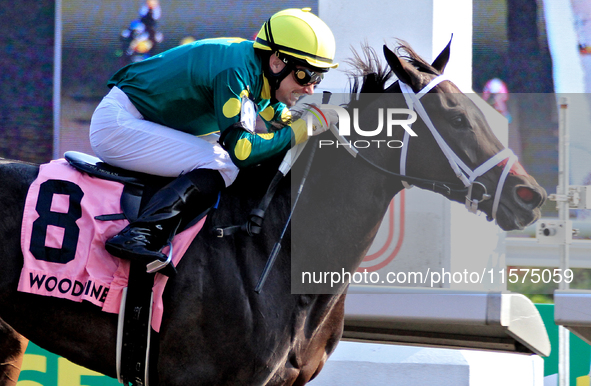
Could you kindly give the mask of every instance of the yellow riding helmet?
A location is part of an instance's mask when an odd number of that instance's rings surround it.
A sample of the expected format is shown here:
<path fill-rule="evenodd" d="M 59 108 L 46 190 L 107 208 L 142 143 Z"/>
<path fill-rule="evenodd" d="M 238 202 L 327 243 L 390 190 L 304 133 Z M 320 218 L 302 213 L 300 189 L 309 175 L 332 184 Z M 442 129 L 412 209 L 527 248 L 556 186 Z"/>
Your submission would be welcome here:
<path fill-rule="evenodd" d="M 276 51 L 300 61 L 306 62 L 309 66 L 326 71 L 331 68 L 337 68 L 339 63 L 333 63 L 335 52 L 335 39 L 330 29 L 322 20 L 312 13 L 310 8 L 302 9 L 287 9 L 274 14 L 261 28 L 255 39 L 254 48 L 270 51 Z"/>

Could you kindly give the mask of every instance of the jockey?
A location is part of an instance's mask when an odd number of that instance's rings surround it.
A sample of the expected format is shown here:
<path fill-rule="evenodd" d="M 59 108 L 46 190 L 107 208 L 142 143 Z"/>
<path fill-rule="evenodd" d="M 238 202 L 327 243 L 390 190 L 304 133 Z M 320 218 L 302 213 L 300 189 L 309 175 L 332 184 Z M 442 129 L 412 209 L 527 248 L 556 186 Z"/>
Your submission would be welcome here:
<path fill-rule="evenodd" d="M 256 165 L 272 157 L 284 154 L 289 148 L 308 139 L 307 121 L 311 119 L 315 135 L 325 131 L 339 119 L 333 110 L 321 111 L 314 106 L 293 122 L 289 109 L 301 96 L 314 93 L 314 89 L 329 69 L 339 66 L 333 60 L 335 52 L 335 39 L 328 26 L 307 8 L 281 10 L 265 22 L 253 42 L 238 38 L 206 39 L 177 47 L 140 62 L 130 64 L 119 70 L 107 83 L 111 89 L 94 112 L 90 127 L 90 143 L 96 155 L 108 164 L 135 171 L 176 178 L 154 195 L 138 218 L 105 243 L 107 251 L 115 256 L 149 263 L 156 260 L 167 260 L 161 250 L 172 238 L 182 221 L 187 222 L 216 203 L 219 191 L 233 183 L 240 168 Z M 257 113 L 266 125 L 268 133 L 255 132 Z"/>

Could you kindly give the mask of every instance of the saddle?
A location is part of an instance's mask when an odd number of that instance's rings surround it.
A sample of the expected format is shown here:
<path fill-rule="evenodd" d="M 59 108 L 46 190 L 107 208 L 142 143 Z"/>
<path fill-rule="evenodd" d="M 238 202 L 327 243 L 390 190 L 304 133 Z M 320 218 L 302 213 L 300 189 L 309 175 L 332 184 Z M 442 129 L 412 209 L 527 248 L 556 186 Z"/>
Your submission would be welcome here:
<path fill-rule="evenodd" d="M 68 151 L 63 156 L 70 165 L 80 171 L 101 179 L 118 182 L 124 184 L 124 191 L 121 198 L 121 205 L 123 212 L 122 218 L 128 219 L 130 221 L 137 219 L 142 204 L 147 202 L 152 193 L 172 180 L 172 178 L 161 177 L 119 168 L 108 164 L 93 156 L 84 153 L 73 151 Z M 106 220 L 111 218 L 100 218 Z"/>
<path fill-rule="evenodd" d="M 130 267 L 128 286 L 123 292 L 119 315 L 117 339 L 117 374 L 119 382 L 126 385 L 130 384 L 143 386 L 148 384 L 151 326 L 154 274 L 148 273 L 144 264 L 132 260 Z M 95 157 L 79 152 L 69 151 L 63 156 L 73 168 L 97 178 L 118 182 L 124 186 L 120 204 L 123 213 L 100 216 L 96 219 L 105 221 L 123 219 L 134 221 L 138 216 L 143 204 L 147 202 L 153 193 L 172 179 L 122 169 L 105 163 Z M 203 213 L 188 226 L 193 224 L 207 213 Z"/>

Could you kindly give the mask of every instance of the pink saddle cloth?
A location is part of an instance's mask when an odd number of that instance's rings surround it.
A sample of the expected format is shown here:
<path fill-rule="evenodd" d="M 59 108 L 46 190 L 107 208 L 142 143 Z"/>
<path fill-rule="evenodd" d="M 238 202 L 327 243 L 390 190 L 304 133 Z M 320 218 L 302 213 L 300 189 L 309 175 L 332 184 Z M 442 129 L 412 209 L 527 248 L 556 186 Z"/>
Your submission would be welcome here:
<path fill-rule="evenodd" d="M 17 289 L 22 292 L 73 300 L 77 302 L 88 301 L 110 313 L 119 313 L 122 291 L 127 285 L 129 274 L 130 262 L 110 255 L 104 248 L 105 241 L 116 234 L 128 224 L 128 220 L 98 220 L 94 217 L 122 213 L 120 202 L 123 187 L 121 183 L 99 179 L 77 171 L 61 158 L 40 166 L 39 176 L 31 185 L 26 199 L 21 234 L 21 243 L 24 259 L 24 264 Z M 162 296 L 168 277 L 156 273 L 153 288 L 154 297 L 153 304 L 152 329 L 159 331 L 164 310 Z M 192 227 L 176 235 L 172 243 L 174 252 L 172 262 L 177 264 L 203 225 L 205 217 Z"/>

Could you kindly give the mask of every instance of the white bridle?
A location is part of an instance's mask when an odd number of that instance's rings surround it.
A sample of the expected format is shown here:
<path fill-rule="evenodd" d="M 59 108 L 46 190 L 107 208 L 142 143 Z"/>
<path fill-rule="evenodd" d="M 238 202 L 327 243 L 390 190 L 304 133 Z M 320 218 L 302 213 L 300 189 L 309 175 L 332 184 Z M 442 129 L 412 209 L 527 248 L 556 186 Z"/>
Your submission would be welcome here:
<path fill-rule="evenodd" d="M 430 83 L 417 93 L 414 92 L 411 87 L 400 81 L 398 81 L 408 107 L 411 111 L 416 111 L 428 128 L 448 161 L 455 174 L 468 190 L 465 203 L 466 208 L 472 213 L 476 213 L 479 203 L 490 198 L 490 195 L 485 192 L 480 200 L 476 200 L 471 197 L 474 183 L 484 187 L 484 185 L 474 180 L 481 176 L 503 161 L 507 160 L 498 182 L 493 203 L 492 212 L 492 217 L 496 220 L 497 212 L 503 188 L 507 177 L 511 169 L 517 160 L 515 155 L 510 149 L 506 148 L 502 150 L 498 153 L 473 170 L 464 163 L 448 145 L 436 129 L 420 101 L 421 98 L 440 83 L 444 81 L 449 80 L 444 75 L 440 75 L 432 80 Z M 406 163 L 408 144 L 410 137 L 408 130 L 406 130 L 403 141 L 405 145 L 402 147 L 400 164 L 400 174 L 406 176 Z M 412 187 L 407 182 L 403 181 L 403 185 L 407 188 Z"/>

